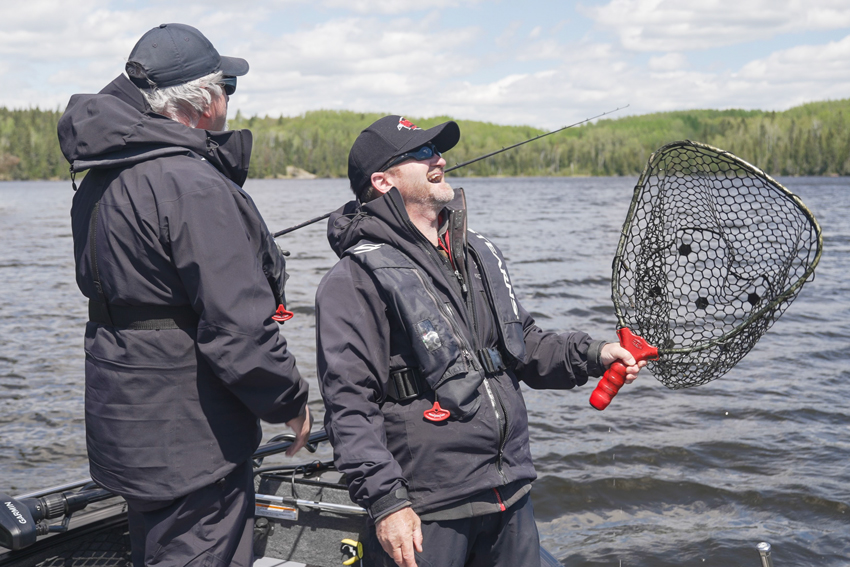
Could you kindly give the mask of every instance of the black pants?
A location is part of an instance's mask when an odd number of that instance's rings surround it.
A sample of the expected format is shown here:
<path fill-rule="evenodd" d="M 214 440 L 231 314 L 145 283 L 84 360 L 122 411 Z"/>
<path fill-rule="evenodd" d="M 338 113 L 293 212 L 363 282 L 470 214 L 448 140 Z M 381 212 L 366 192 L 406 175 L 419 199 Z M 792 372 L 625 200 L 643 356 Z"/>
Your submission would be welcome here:
<path fill-rule="evenodd" d="M 530 495 L 526 495 L 507 511 L 475 517 L 444 521 L 422 522 L 423 542 L 423 554 L 415 553 L 417 567 L 540 567 L 540 551 L 539 536 L 534 518 Z M 364 555 L 364 567 L 397 567 L 392 558 L 384 552 L 377 539 L 373 525 Z"/>
<path fill-rule="evenodd" d="M 254 494 L 252 463 L 246 462 L 219 481 L 175 500 L 155 502 L 127 499 L 133 567 L 252 567 L 253 557 Z"/>

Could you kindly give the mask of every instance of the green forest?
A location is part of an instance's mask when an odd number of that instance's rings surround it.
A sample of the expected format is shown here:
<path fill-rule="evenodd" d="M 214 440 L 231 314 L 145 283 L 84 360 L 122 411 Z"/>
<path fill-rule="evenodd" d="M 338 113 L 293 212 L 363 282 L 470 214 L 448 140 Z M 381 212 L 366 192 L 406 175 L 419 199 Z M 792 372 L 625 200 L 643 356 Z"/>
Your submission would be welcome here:
<path fill-rule="evenodd" d="M 463 176 L 595 176 L 639 175 L 652 151 L 671 141 L 687 139 L 703 142 L 727 150 L 774 175 L 850 175 L 850 99 L 805 104 L 782 112 L 731 110 L 690 110 L 606 119 L 572 128 L 457 170 Z M 348 151 L 357 134 L 382 114 L 321 110 L 294 117 L 245 117 L 240 113 L 228 123 L 231 129 L 249 128 L 255 134 L 250 176 L 256 178 L 285 177 L 292 165 L 320 177 L 346 177 Z M 62 112 L 35 109 L 15 110 L 0 108 L 0 180 L 67 179 L 69 168 L 60 151 L 56 137 L 56 124 Z M 460 144 L 444 156 L 451 166 L 545 132 L 528 126 L 504 126 L 483 122 L 458 120 L 462 134 Z M 407 117 L 424 129 L 450 119 L 443 116 L 430 118 Z"/>

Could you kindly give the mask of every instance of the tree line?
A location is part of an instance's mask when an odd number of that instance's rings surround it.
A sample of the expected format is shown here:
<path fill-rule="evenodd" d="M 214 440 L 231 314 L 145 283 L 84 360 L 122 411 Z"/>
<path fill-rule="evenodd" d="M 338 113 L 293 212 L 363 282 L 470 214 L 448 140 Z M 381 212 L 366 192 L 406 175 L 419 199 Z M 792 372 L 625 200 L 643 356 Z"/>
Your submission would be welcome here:
<path fill-rule="evenodd" d="M 694 110 L 658 113 L 602 120 L 561 132 L 463 168 L 462 176 L 596 176 L 639 175 L 652 151 L 669 142 L 686 139 L 703 142 L 726 150 L 775 175 L 850 175 L 850 99 L 805 104 L 782 112 L 731 110 Z M 288 166 L 294 166 L 321 177 L 346 177 L 348 150 L 359 132 L 383 115 L 375 113 L 322 110 L 291 117 L 245 117 L 240 113 L 228 124 L 231 129 L 249 128 L 255 136 L 249 176 L 256 178 L 286 177 Z M 0 179 L 59 179 L 68 177 L 68 166 L 59 149 L 55 127 L 62 112 L 35 109 L 11 110 L 0 107 Z M 462 135 L 459 145 L 445 155 L 450 166 L 538 135 L 545 131 L 526 126 L 503 126 L 485 122 L 458 120 Z M 425 129 L 450 119 L 443 116 L 428 118 L 407 117 Z"/>

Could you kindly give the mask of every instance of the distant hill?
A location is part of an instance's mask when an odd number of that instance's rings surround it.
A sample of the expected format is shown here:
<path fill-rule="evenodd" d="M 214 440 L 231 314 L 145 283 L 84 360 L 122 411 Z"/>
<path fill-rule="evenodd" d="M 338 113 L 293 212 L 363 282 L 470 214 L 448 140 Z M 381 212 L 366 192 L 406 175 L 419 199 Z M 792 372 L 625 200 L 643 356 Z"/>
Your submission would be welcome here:
<path fill-rule="evenodd" d="M 731 110 L 699 110 L 658 113 L 603 120 L 561 132 L 458 170 L 462 176 L 505 176 L 638 175 L 652 151 L 673 140 L 692 139 L 725 149 L 774 175 L 850 175 L 850 99 L 806 104 L 783 112 Z M 297 168 L 320 177 L 346 177 L 348 151 L 357 134 L 382 114 L 321 110 L 294 117 L 244 117 L 240 112 L 229 124 L 230 129 L 247 128 L 254 132 L 254 149 L 251 164 L 251 178 L 285 177 Z M 0 179 L 37 179 L 68 178 L 68 165 L 60 153 L 55 133 L 60 111 L 10 110 L 0 107 Z M 483 122 L 458 120 L 462 134 L 460 144 L 445 156 L 450 166 L 540 134 L 544 131 L 525 126 L 503 126 Z M 425 119 L 407 117 L 424 129 L 450 119 L 444 116 Z"/>

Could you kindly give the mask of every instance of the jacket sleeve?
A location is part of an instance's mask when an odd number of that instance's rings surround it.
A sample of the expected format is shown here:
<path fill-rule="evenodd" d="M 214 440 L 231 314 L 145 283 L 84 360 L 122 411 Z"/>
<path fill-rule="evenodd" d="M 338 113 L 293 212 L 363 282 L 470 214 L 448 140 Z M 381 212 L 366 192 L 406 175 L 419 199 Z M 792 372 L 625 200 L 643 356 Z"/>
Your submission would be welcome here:
<path fill-rule="evenodd" d="M 559 333 L 540 329 L 526 310 L 519 304 L 520 316 L 523 322 L 526 351 L 526 359 L 516 365 L 515 372 L 518 378 L 534 389 L 568 389 L 586 384 L 589 376 L 600 376 L 604 371 L 597 355 L 605 341 L 594 341 L 588 334 L 578 331 Z"/>
<path fill-rule="evenodd" d="M 351 498 L 369 511 L 374 520 L 407 505 L 407 483 L 398 464 L 387 447 L 383 416 L 379 405 L 383 389 L 380 381 L 389 374 L 390 331 L 384 304 L 370 277 L 356 263 L 344 258 L 324 278 L 318 288 L 316 300 L 317 334 L 317 368 L 325 406 L 325 426 L 333 446 L 337 469 L 346 474 Z"/>
<path fill-rule="evenodd" d="M 306 406 L 308 386 L 297 370 L 295 360 L 271 315 L 275 312 L 276 303 L 241 214 L 234 199 L 236 186 L 221 176 L 210 166 L 203 164 L 203 169 L 189 179 L 174 179 L 175 183 L 193 184 L 176 200 L 162 206 L 167 210 L 162 221 L 173 261 L 193 307 L 200 317 L 197 332 L 197 346 L 200 354 L 229 389 L 258 417 L 268 422 L 285 422 L 301 414 Z"/>

